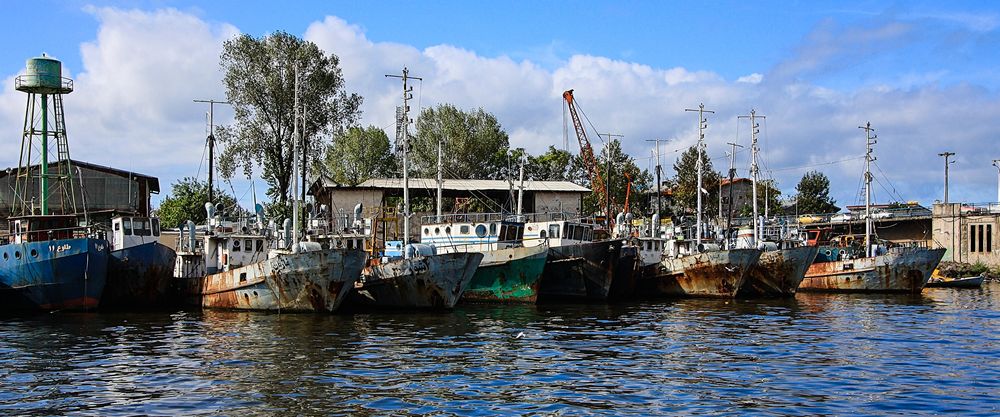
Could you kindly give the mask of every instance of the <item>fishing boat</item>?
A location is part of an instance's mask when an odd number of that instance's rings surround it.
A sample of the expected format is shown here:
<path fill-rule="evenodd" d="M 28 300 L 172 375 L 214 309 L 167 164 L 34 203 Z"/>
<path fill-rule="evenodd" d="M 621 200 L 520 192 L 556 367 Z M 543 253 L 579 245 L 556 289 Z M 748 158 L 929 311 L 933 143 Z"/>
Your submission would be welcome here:
<path fill-rule="evenodd" d="M 19 165 L 11 205 L 12 216 L 7 219 L 9 230 L 0 242 L 0 310 L 84 310 L 98 307 L 105 287 L 108 258 L 108 242 L 90 229 L 84 200 L 83 220 L 86 225 L 82 228 L 77 210 L 77 193 L 74 182 L 79 175 L 70 158 L 63 108 L 63 96 L 73 91 L 73 81 L 62 77 L 61 62 L 44 55 L 27 60 L 27 73 L 15 78 L 15 88 L 28 94 Z M 53 149 L 56 158 L 50 159 Z"/>
<path fill-rule="evenodd" d="M 176 255 L 173 249 L 159 242 L 160 230 L 159 218 L 153 217 L 131 216 L 117 216 L 111 219 L 110 242 L 110 254 L 107 270 L 107 282 L 102 299 L 102 308 L 160 308 L 169 306 L 173 303 L 171 289 L 176 259 Z"/>
<path fill-rule="evenodd" d="M 763 251 L 757 262 L 750 267 L 745 284 L 741 288 L 737 295 L 741 297 L 789 297 L 794 295 L 805 276 L 806 272 L 818 253 L 818 248 L 805 245 L 799 234 L 797 229 L 791 229 L 784 224 L 778 225 L 768 225 L 765 220 L 768 216 L 766 204 L 763 218 L 759 215 L 758 198 L 759 169 L 758 160 L 759 153 L 757 115 L 755 110 L 751 110 L 748 118 L 751 125 L 751 162 L 750 169 L 752 188 L 752 216 L 749 229 L 739 229 L 734 246 L 738 248 L 757 248 Z M 730 180 L 732 184 L 733 165 L 736 153 L 735 148 L 731 158 Z M 728 240 L 726 244 L 733 244 L 732 240 Z"/>
<path fill-rule="evenodd" d="M 549 251 L 539 288 L 539 299 L 545 301 L 569 301 L 602 300 L 627 298 L 632 295 L 632 282 L 635 259 L 634 253 L 623 248 L 625 243 L 621 240 L 595 240 L 595 223 L 567 220 L 548 220 L 527 223 L 524 238 L 524 245 L 530 247 L 548 245 Z"/>
<path fill-rule="evenodd" d="M 800 291 L 828 292 L 888 292 L 919 293 L 944 255 L 945 248 L 932 249 L 918 245 L 894 245 L 877 241 L 874 236 L 871 206 L 871 186 L 872 178 L 870 167 L 872 161 L 873 131 L 870 122 L 861 128 L 866 131 L 865 194 L 865 235 L 857 240 L 854 236 L 844 236 L 819 246 L 819 252 L 814 263 L 810 266 L 799 288 Z M 810 236 L 811 241 L 820 240 L 818 236 Z M 816 230 L 809 233 L 817 234 L 822 231 Z"/>
<path fill-rule="evenodd" d="M 476 302 L 532 303 L 537 301 L 539 287 L 549 250 L 549 245 L 524 246 L 523 242 L 525 223 L 516 216 L 491 213 L 474 213 L 425 217 L 421 230 L 421 243 L 433 246 L 437 253 L 456 253 L 475 252 L 483 254 L 483 258 L 462 297 L 463 301 Z"/>
<path fill-rule="evenodd" d="M 186 250 L 178 252 L 178 291 L 187 301 L 205 308 L 215 308 L 285 312 L 332 312 L 337 310 L 359 278 L 367 255 L 357 241 L 353 247 L 324 247 L 321 243 L 304 240 L 300 219 L 301 201 L 294 196 L 299 196 L 300 134 L 298 71 L 296 66 L 295 75 L 293 145 L 292 219 L 282 220 L 280 234 L 273 223 L 265 227 L 262 205 L 255 204 L 255 217 L 251 219 L 240 217 L 225 219 L 225 207 L 205 202 L 207 220 L 200 247 L 195 242 L 197 230 L 189 220 L 177 244 Z"/>

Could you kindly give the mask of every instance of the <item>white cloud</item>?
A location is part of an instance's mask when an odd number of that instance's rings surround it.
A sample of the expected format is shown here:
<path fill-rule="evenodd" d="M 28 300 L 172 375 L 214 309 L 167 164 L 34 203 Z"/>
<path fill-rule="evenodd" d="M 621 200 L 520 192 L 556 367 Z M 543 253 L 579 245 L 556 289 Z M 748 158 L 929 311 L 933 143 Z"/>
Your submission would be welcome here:
<path fill-rule="evenodd" d="M 735 81 L 740 83 L 759 84 L 763 79 L 763 75 L 758 73 L 754 73 L 740 77 Z"/>

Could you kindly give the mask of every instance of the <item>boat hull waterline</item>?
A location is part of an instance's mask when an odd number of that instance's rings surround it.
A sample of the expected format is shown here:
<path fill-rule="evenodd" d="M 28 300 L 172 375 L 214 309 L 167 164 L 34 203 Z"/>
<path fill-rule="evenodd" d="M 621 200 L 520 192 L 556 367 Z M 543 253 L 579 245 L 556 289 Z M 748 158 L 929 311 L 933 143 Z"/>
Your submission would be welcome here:
<path fill-rule="evenodd" d="M 741 289 L 738 295 L 744 297 L 782 297 L 793 296 L 797 290 L 807 271 L 817 255 L 819 248 L 814 246 L 803 246 L 799 247 L 782 249 L 762 253 L 757 263 L 750 267 L 746 282 Z"/>
<path fill-rule="evenodd" d="M 105 239 L 77 238 L 23 243 L 14 243 L 0 246 L 0 310 L 40 310 L 44 311 L 65 310 L 86 310 L 98 307 L 106 284 L 109 244 Z"/>
<path fill-rule="evenodd" d="M 809 268 L 805 277 L 799 287 L 799 291 L 822 292 L 880 292 L 919 293 L 928 281 L 931 273 L 937 266 L 944 254 L 945 249 L 907 248 L 891 248 L 888 253 L 872 257 L 814 263 Z"/>
<path fill-rule="evenodd" d="M 733 298 L 744 284 L 750 267 L 760 259 L 761 251 L 756 249 L 732 249 L 734 250 L 710 251 L 663 260 L 655 274 L 648 274 L 640 279 L 638 286 L 639 293 L 648 296 L 685 297 Z"/>
<path fill-rule="evenodd" d="M 107 282 L 101 303 L 102 308 L 153 308 L 169 306 L 171 301 L 171 288 L 176 258 L 174 250 L 157 242 L 149 242 L 140 245 L 112 251 L 108 261 Z"/>
<path fill-rule="evenodd" d="M 483 257 L 481 253 L 469 253 L 453 253 L 394 260 L 366 268 L 361 280 L 349 294 L 345 307 L 356 309 L 452 309 L 468 286 Z"/>
<path fill-rule="evenodd" d="M 259 262 L 206 276 L 200 279 L 186 280 L 186 285 L 193 285 L 197 287 L 181 289 L 202 307 L 211 308 L 289 312 L 332 312 L 336 311 L 360 277 L 366 256 L 365 252 L 359 250 L 325 249 L 315 251 L 292 253 L 279 253 Z"/>
<path fill-rule="evenodd" d="M 547 245 L 510 248 L 484 252 L 484 257 L 462 297 L 462 301 L 478 303 L 488 302 L 513 303 L 536 303 L 538 294 L 539 285 L 544 269 L 549 249 Z"/>

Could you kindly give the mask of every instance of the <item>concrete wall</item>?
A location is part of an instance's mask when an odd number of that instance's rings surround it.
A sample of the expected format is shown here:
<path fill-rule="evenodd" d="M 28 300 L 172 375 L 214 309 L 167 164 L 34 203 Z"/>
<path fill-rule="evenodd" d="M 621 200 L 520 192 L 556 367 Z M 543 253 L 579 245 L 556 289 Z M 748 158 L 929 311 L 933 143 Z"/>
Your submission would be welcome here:
<path fill-rule="evenodd" d="M 1000 266 L 1000 249 L 998 239 L 1000 235 L 1000 206 L 971 208 L 967 206 L 963 211 L 961 203 L 950 203 L 948 204 L 934 204 L 933 209 L 933 239 L 936 247 L 943 247 L 947 249 L 943 260 L 968 263 L 982 263 L 993 267 Z"/>
<path fill-rule="evenodd" d="M 326 204 L 330 209 L 333 214 L 339 214 L 342 209 L 345 214 L 352 214 L 356 204 L 362 203 L 366 210 L 372 208 L 381 206 L 384 194 L 382 190 L 368 189 L 345 189 L 327 188 L 321 195 L 317 196 L 317 201 L 321 204 Z"/>
<path fill-rule="evenodd" d="M 578 214 L 582 212 L 581 200 L 582 202 L 581 193 L 551 192 L 534 192 L 534 199 L 533 212 L 538 213 L 553 213 L 557 212 L 574 213 Z"/>

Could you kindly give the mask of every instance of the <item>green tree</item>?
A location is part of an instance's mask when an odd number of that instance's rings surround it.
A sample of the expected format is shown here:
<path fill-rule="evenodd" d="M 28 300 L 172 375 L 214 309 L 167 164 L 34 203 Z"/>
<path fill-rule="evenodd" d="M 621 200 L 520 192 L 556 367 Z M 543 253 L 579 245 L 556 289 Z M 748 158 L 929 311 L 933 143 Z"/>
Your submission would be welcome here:
<path fill-rule="evenodd" d="M 204 205 L 208 200 L 208 187 L 207 182 L 203 182 L 191 177 L 187 177 L 179 180 L 172 185 L 171 194 L 166 196 L 161 203 L 157 211 L 162 224 L 166 227 L 177 227 L 188 220 L 192 220 L 197 224 L 203 224 L 208 216 Z M 235 198 L 216 187 L 213 194 L 214 203 L 221 203 L 224 208 L 224 213 L 236 213 L 239 209 Z"/>
<path fill-rule="evenodd" d="M 434 108 L 429 108 L 422 111 L 417 124 L 416 134 L 410 140 L 410 167 L 412 175 L 424 177 L 435 177 L 437 172 L 437 153 L 439 141 L 443 144 L 443 177 L 448 178 L 481 179 L 505 179 L 509 171 L 509 139 L 496 117 L 480 108 L 469 112 L 463 111 L 450 104 L 441 104 Z"/>
<path fill-rule="evenodd" d="M 703 214 L 710 214 L 717 211 L 718 203 L 718 190 L 721 178 L 720 174 L 713 169 L 711 161 L 703 147 L 699 153 L 696 146 L 687 149 L 674 164 L 675 176 L 671 181 L 673 188 L 674 205 L 683 213 L 695 213 L 697 205 L 697 159 L 700 152 L 703 164 L 702 173 L 702 204 Z"/>
<path fill-rule="evenodd" d="M 615 139 L 602 149 L 597 157 L 598 169 L 606 185 L 610 185 L 611 191 L 612 217 L 623 210 L 626 196 L 628 192 L 628 175 L 632 180 L 632 187 L 630 199 L 630 211 L 634 213 L 641 213 L 646 203 L 640 196 L 651 188 L 652 178 L 649 172 L 638 167 L 632 157 L 623 152 L 620 141 Z M 607 209 L 601 206 L 601 197 L 605 190 L 592 190 L 592 193 L 584 197 L 584 212 L 603 212 Z M 582 161 L 578 161 L 581 172 L 586 176 Z M 608 162 L 610 158 L 611 164 L 611 171 L 609 176 L 608 169 Z M 591 186 L 588 179 L 587 187 Z"/>
<path fill-rule="evenodd" d="M 349 128 L 345 133 L 334 138 L 333 142 L 327 149 L 325 157 L 325 171 L 330 173 L 335 181 L 339 183 L 354 186 L 374 177 L 394 177 L 398 171 L 397 160 L 392 152 L 390 142 L 385 132 L 376 126 L 369 126 L 368 128 L 354 127 Z"/>
<path fill-rule="evenodd" d="M 546 152 L 537 156 L 528 156 L 525 168 L 525 177 L 534 180 L 561 181 L 576 181 L 579 174 L 574 172 L 573 155 L 566 151 L 557 149 L 550 145 Z"/>
<path fill-rule="evenodd" d="M 805 173 L 796 187 L 797 195 L 797 209 L 799 213 L 830 213 L 839 211 L 839 207 L 835 205 L 836 201 L 830 198 L 829 193 L 830 186 L 829 179 L 822 173 L 815 170 Z"/>
<path fill-rule="evenodd" d="M 222 176 L 228 178 L 240 167 L 249 179 L 255 165 L 262 167 L 262 176 L 269 186 L 267 193 L 277 211 L 283 211 L 290 196 L 290 186 L 293 169 L 293 151 L 295 66 L 299 69 L 299 104 L 305 111 L 303 134 L 306 157 L 315 163 L 322 155 L 326 147 L 324 141 L 326 135 L 339 134 L 358 120 L 362 98 L 356 94 L 347 94 L 337 55 L 325 54 L 315 44 L 281 31 L 257 38 L 244 34 L 224 42 L 220 61 L 228 98 L 235 112 L 235 124 L 219 129 L 219 140 L 226 146 L 221 154 L 219 167 Z"/>

